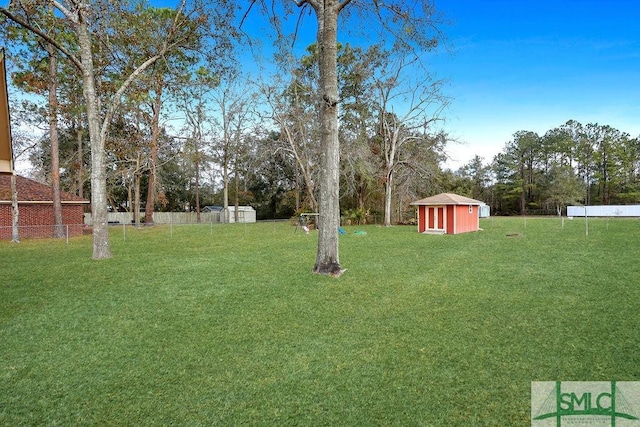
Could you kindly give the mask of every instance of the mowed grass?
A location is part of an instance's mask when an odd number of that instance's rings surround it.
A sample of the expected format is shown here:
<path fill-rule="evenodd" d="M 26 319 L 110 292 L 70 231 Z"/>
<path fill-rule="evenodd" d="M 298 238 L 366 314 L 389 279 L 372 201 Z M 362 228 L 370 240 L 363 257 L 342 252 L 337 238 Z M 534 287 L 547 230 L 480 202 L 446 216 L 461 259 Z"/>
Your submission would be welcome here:
<path fill-rule="evenodd" d="M 167 227 L 111 229 L 112 260 L 92 261 L 90 236 L 61 241 L 0 242 L 0 425 L 327 425 L 530 426 L 530 386 L 534 380 L 640 380 L 640 221 L 636 219 L 590 219 L 587 237 L 583 218 L 566 222 L 550 218 L 491 218 L 481 220 L 482 232 L 451 236 L 419 235 L 414 227 L 345 227 L 348 233 L 340 237 L 340 259 L 347 271 L 339 280 L 312 274 L 318 234 L 304 235 L 285 223 L 238 224 Z"/>

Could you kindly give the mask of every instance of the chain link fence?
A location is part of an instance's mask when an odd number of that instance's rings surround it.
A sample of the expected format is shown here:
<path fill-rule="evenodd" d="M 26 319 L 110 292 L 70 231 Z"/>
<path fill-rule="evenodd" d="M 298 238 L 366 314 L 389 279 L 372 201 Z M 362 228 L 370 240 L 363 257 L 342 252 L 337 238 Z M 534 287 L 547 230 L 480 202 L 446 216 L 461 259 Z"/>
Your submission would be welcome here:
<path fill-rule="evenodd" d="M 19 240 L 28 239 L 46 239 L 55 238 L 64 239 L 68 242 L 69 237 L 78 236 L 82 235 L 85 232 L 86 228 L 83 224 L 65 224 L 63 225 L 25 225 L 17 227 Z M 0 240 L 13 240 L 14 226 L 0 226 Z"/>

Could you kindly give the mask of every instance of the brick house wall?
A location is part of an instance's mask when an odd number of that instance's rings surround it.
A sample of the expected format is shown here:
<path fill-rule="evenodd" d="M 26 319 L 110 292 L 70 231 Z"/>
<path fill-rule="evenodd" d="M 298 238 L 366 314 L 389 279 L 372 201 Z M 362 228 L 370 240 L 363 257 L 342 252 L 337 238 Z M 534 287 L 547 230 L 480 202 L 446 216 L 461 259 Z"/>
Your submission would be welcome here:
<path fill-rule="evenodd" d="M 53 238 L 54 225 L 53 214 L 53 204 L 51 200 L 51 191 L 50 187 L 32 180 L 17 176 L 17 183 L 19 217 L 18 222 L 20 238 Z M 83 215 L 85 206 L 88 206 L 88 201 L 69 193 L 62 192 L 62 207 L 63 225 L 69 236 L 83 235 Z M 12 211 L 10 185 L 10 175 L 0 175 L 0 239 L 12 239 Z"/>
<path fill-rule="evenodd" d="M 20 238 L 49 238 L 53 237 L 54 226 L 53 223 L 53 208 L 52 204 L 34 204 L 19 203 L 19 218 L 18 222 Z M 63 224 L 69 237 L 83 235 L 83 216 L 84 206 L 80 204 L 62 206 Z M 12 239 L 12 209 L 11 205 L 3 204 L 0 207 L 0 239 Z"/>

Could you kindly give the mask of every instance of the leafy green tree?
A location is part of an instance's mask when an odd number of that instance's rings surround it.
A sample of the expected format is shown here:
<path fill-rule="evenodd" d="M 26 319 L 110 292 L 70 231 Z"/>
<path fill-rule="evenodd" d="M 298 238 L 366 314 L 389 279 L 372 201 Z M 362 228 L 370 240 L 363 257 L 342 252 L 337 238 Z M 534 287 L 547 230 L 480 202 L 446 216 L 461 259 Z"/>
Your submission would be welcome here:
<path fill-rule="evenodd" d="M 264 135 L 257 135 L 256 146 L 260 147 L 258 151 L 254 152 L 252 161 L 253 169 L 247 177 L 248 182 L 247 186 L 253 197 L 253 204 L 259 219 L 288 218 L 300 212 L 300 203 L 298 191 L 299 183 L 298 176 L 295 172 L 296 163 L 291 161 L 290 155 L 281 149 L 281 136 L 276 132 L 270 132 Z"/>
<path fill-rule="evenodd" d="M 619 164 L 619 169 L 616 181 L 617 188 L 616 203 L 630 204 L 640 202 L 640 138 L 630 138 L 628 134 L 623 134 L 623 139 L 616 154 Z"/>
<path fill-rule="evenodd" d="M 3 31 L 4 37 L 11 43 L 23 43 L 29 50 L 30 61 L 17 61 L 21 69 L 13 74 L 14 82 L 24 91 L 38 95 L 46 95 L 48 100 L 46 115 L 48 120 L 49 164 L 50 168 L 48 174 L 51 185 L 54 227 L 53 232 L 54 239 L 64 237 L 60 183 L 60 172 L 58 126 L 59 103 L 58 98 L 58 64 L 57 51 L 51 43 L 41 42 L 33 34 L 19 26 L 14 26 Z M 56 29 L 56 18 L 51 7 L 49 10 L 31 11 L 30 19 L 41 21 L 47 30 L 57 39 L 64 39 Z"/>
<path fill-rule="evenodd" d="M 569 129 L 571 133 L 575 148 L 575 157 L 577 174 L 582 179 L 585 190 L 584 204 L 588 206 L 591 202 L 591 187 L 593 182 L 594 164 L 594 146 L 592 142 L 588 137 L 585 127 L 580 122 L 571 121 Z"/>
<path fill-rule="evenodd" d="M 222 170 L 223 198 L 223 213 L 225 222 L 229 222 L 229 197 L 230 177 L 232 173 L 236 185 L 235 192 L 235 200 L 234 221 L 238 223 L 239 188 L 239 179 L 243 149 L 246 145 L 248 133 L 253 123 L 253 113 L 256 95 L 246 88 L 251 86 L 245 81 L 240 80 L 239 76 L 233 75 L 227 75 L 225 80 L 213 92 L 212 100 L 219 113 L 215 128 L 220 136 L 213 148 L 214 156 Z"/>
<path fill-rule="evenodd" d="M 535 203 L 538 186 L 537 178 L 538 172 L 539 151 L 541 146 L 540 139 L 536 132 L 526 131 L 518 131 L 513 136 L 513 140 L 506 144 L 504 154 L 497 158 L 496 173 L 501 185 L 505 186 L 510 197 L 518 194 L 519 202 L 518 210 L 521 215 L 525 215 L 529 203 Z"/>
<path fill-rule="evenodd" d="M 367 203 L 370 197 L 381 193 L 378 184 L 380 166 L 379 147 L 376 140 L 376 122 L 377 112 L 375 84 L 376 77 L 389 58 L 388 53 L 375 45 L 365 49 L 353 47 L 347 44 L 340 47 L 338 59 L 338 78 L 341 98 L 340 109 L 341 173 L 341 205 L 345 208 L 353 206 L 352 212 L 367 212 Z"/>
<path fill-rule="evenodd" d="M 491 170 L 490 166 L 484 164 L 484 159 L 476 154 L 469 162 L 461 167 L 459 173 L 463 178 L 467 178 L 471 184 L 470 192 L 469 190 L 466 194 L 470 197 L 479 200 L 485 200 L 491 181 Z"/>
<path fill-rule="evenodd" d="M 620 190 L 626 180 L 625 170 L 629 167 L 625 165 L 628 161 L 630 142 L 629 135 L 607 125 L 604 126 L 590 123 L 586 127 L 587 138 L 591 141 L 595 150 L 593 158 L 595 166 L 595 172 L 594 177 L 598 183 L 597 191 L 600 197 L 600 202 L 604 205 L 608 205 Z"/>
<path fill-rule="evenodd" d="M 491 166 L 493 174 L 495 178 L 494 189 L 496 195 L 496 199 L 491 209 L 496 213 L 509 214 L 520 212 L 522 187 L 522 183 L 518 174 L 518 170 L 514 166 L 513 157 L 504 152 L 501 152 L 494 156 Z"/>
<path fill-rule="evenodd" d="M 547 176 L 548 183 L 546 187 L 545 196 L 545 201 L 554 207 L 558 216 L 561 216 L 563 211 L 567 205 L 577 203 L 584 196 L 582 182 L 575 174 L 575 171 L 569 165 L 557 165 L 552 167 Z"/>
<path fill-rule="evenodd" d="M 185 116 L 184 132 L 188 135 L 185 141 L 184 154 L 193 163 L 193 177 L 194 203 L 198 221 L 200 221 L 200 193 L 202 172 L 211 161 L 211 148 L 215 137 L 213 129 L 214 117 L 207 104 L 214 101 L 211 97 L 214 89 L 219 85 L 220 79 L 208 68 L 202 65 L 192 73 L 185 75 L 179 97 L 182 110 Z"/>

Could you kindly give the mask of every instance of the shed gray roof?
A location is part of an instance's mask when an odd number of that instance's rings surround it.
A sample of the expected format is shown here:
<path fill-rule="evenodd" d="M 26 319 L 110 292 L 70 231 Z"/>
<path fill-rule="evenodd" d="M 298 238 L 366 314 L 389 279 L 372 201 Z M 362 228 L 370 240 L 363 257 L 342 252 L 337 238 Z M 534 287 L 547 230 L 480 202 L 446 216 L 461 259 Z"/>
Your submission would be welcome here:
<path fill-rule="evenodd" d="M 222 210 L 223 208 L 223 206 L 215 205 L 206 205 L 202 210 L 202 211 L 207 212 L 218 212 Z"/>
<path fill-rule="evenodd" d="M 442 193 L 437 195 L 425 198 L 411 203 L 411 205 L 484 205 L 485 203 L 481 201 L 451 193 Z"/>

